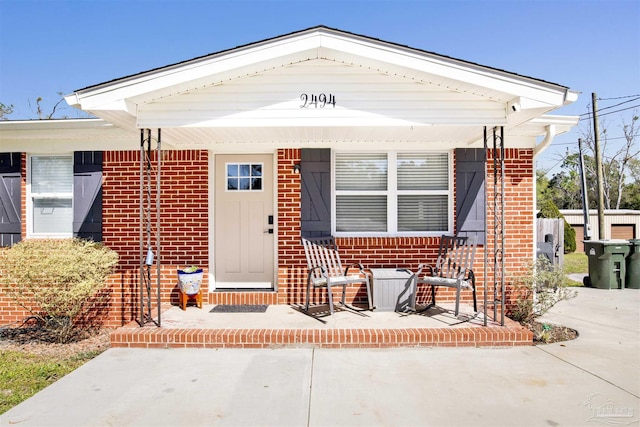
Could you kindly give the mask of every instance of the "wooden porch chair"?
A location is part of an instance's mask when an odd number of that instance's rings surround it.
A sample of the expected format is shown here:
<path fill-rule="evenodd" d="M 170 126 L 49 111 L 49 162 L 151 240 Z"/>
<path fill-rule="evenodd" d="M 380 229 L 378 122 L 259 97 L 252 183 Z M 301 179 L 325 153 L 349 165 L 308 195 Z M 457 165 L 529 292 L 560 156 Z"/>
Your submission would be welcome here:
<path fill-rule="evenodd" d="M 346 285 L 358 283 L 365 283 L 367 292 L 368 304 L 369 311 L 372 309 L 372 301 L 370 280 L 369 276 L 361 264 L 352 264 L 343 269 L 338 248 L 333 237 L 306 238 L 301 238 L 304 248 L 308 266 L 305 311 L 309 310 L 310 295 L 312 288 L 326 287 L 331 316 L 334 312 L 334 307 L 332 295 L 332 288 L 336 286 L 342 286 L 342 296 L 341 303 L 345 306 Z M 348 274 L 349 269 L 356 266 L 359 270 L 359 274 Z"/>
<path fill-rule="evenodd" d="M 468 237 L 448 236 L 442 235 L 438 255 L 435 265 L 420 264 L 414 279 L 414 286 L 410 309 L 416 311 L 416 299 L 422 285 L 427 285 L 431 287 L 432 302 L 418 311 L 424 311 L 436 304 L 435 293 L 435 287 L 440 286 L 456 289 L 455 316 L 459 315 L 460 295 L 462 289 L 471 289 L 473 296 L 474 312 L 477 312 L 477 303 L 475 277 L 472 268 L 476 250 L 476 237 Z"/>

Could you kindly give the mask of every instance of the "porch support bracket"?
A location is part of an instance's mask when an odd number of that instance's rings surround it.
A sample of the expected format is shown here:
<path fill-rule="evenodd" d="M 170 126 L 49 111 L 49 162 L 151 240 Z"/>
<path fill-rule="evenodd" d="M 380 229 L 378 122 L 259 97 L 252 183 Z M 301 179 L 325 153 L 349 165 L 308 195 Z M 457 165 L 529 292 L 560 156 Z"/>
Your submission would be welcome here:
<path fill-rule="evenodd" d="M 138 324 L 142 327 L 150 324 L 161 327 L 161 286 L 160 215 L 161 173 L 161 129 L 157 129 L 157 134 L 153 138 L 151 129 L 141 129 L 140 138 L 139 207 L 140 217 L 139 240 L 139 257 L 140 261 L 139 270 L 139 285 L 140 291 Z M 152 281 L 154 269 L 155 271 L 155 290 Z M 155 141 L 155 149 L 152 147 Z M 154 308 L 156 312 L 154 317 Z"/>
<path fill-rule="evenodd" d="M 500 316 L 500 323 L 503 327 L 505 323 L 505 196 L 505 175 L 504 164 L 505 160 L 504 127 L 493 127 L 490 135 L 486 126 L 484 132 L 485 172 L 485 183 L 489 181 L 489 174 L 493 178 L 491 191 L 486 184 L 485 185 L 485 205 L 488 211 L 485 217 L 485 232 L 487 236 L 484 253 L 484 325 L 487 326 L 488 307 L 493 307 L 493 320 L 497 321 Z M 488 158 L 489 148 L 491 148 L 492 170 L 488 172 Z M 489 297 L 489 286 L 491 282 L 492 301 L 488 301 Z M 491 244 L 489 242 L 489 228 L 493 229 Z M 492 223 L 489 225 L 489 212 L 492 212 Z M 489 248 L 492 248 L 492 260 L 489 259 Z"/>

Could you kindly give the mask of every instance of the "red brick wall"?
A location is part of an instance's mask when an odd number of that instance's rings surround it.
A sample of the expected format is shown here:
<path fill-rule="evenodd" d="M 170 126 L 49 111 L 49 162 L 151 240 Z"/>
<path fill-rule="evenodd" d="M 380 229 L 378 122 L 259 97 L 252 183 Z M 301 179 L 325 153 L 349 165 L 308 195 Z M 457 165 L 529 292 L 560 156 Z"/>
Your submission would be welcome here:
<path fill-rule="evenodd" d="M 504 233 L 505 237 L 504 256 L 505 273 L 507 311 L 514 302 L 513 284 L 516 277 L 525 273 L 527 264 L 533 259 L 535 252 L 535 243 L 533 237 L 535 222 L 535 191 L 533 149 L 505 149 L 505 172 L 504 191 L 505 209 L 504 214 L 505 224 Z M 489 265 L 493 265 L 493 255 L 495 247 L 493 243 L 491 231 L 494 227 L 494 214 L 492 200 L 487 205 L 488 227 L 490 239 L 488 243 Z M 493 171 L 493 151 L 489 150 L 488 173 L 489 177 L 487 187 L 490 195 L 494 190 Z M 493 275 L 489 274 L 489 281 L 493 280 Z M 493 289 L 491 283 L 488 288 Z"/>
<path fill-rule="evenodd" d="M 300 214 L 300 174 L 293 173 L 293 164 L 300 162 L 300 149 L 286 149 L 278 151 L 278 282 L 278 302 L 282 304 L 303 304 L 306 293 L 306 273 L 307 265 L 301 241 Z M 339 248 L 343 265 L 359 263 L 366 268 L 400 267 L 416 269 L 419 263 L 425 262 L 437 254 L 438 238 L 402 238 L 337 238 L 336 242 Z M 348 288 L 347 295 L 347 303 L 365 304 L 367 300 L 365 285 L 355 285 Z M 313 290 L 311 303 L 326 303 L 326 290 Z"/>
<path fill-rule="evenodd" d="M 0 325 L 5 325 L 14 324 L 22 321 L 30 315 L 26 310 L 16 305 L 16 303 L 0 289 Z M 21 232 L 23 239 L 27 232 L 26 223 L 26 167 L 27 157 L 26 153 L 22 153 L 21 158 L 21 175 L 22 179 L 21 190 L 21 207 L 20 211 L 22 220 L 21 225 Z M 0 248 L 0 250 L 5 250 L 4 248 Z"/>
<path fill-rule="evenodd" d="M 301 241 L 300 216 L 300 174 L 293 173 L 293 165 L 300 161 L 300 150 L 296 149 L 278 150 L 278 242 L 278 302 L 282 304 L 301 304 L 305 302 L 306 288 L 306 271 L 307 265 Z M 360 263 L 366 268 L 400 267 L 414 269 L 421 263 L 434 259 L 437 253 L 438 238 L 406 238 L 337 238 L 336 242 L 340 250 L 341 260 L 345 265 Z M 347 302 L 351 304 L 365 304 L 367 300 L 365 285 L 353 285 L 347 289 Z M 326 303 L 326 291 L 321 289 L 312 291 L 311 303 Z"/>
<path fill-rule="evenodd" d="M 209 249 L 208 242 L 208 150 L 192 151 L 163 151 L 161 166 L 161 225 L 160 262 L 162 266 L 161 283 L 161 298 L 163 302 L 178 303 L 178 293 L 176 269 L 194 264 L 208 270 Z M 111 320 L 119 324 L 138 318 L 139 295 L 140 231 L 139 151 L 118 152 L 105 152 L 103 168 L 103 243 L 119 253 L 120 259 L 118 275 L 113 279 Z M 152 284 L 155 289 L 157 282 L 155 264 L 152 269 Z M 151 204 L 155 207 L 155 183 L 153 181 Z M 206 273 L 203 286 L 207 292 L 208 282 Z M 154 237 L 156 219 L 154 214 L 152 218 Z M 155 164 L 155 152 L 150 160 Z"/>
<path fill-rule="evenodd" d="M 208 152 L 204 150 L 163 152 L 162 171 L 162 201 L 163 215 L 161 223 L 162 301 L 177 304 L 178 298 L 176 268 L 196 264 L 209 271 L 208 212 Z M 118 271 L 111 279 L 110 311 L 105 323 L 117 326 L 138 318 L 139 292 L 139 151 L 134 151 L 105 152 L 103 170 L 103 242 L 121 255 Z M 208 303 L 302 304 L 305 298 L 306 262 L 300 239 L 300 175 L 293 172 L 293 165 L 300 161 L 300 149 L 282 149 L 277 151 L 278 256 L 277 292 L 216 292 L 208 295 Z M 532 150 L 505 150 L 505 200 L 506 204 L 505 249 L 506 281 L 510 284 L 515 276 L 524 272 L 524 267 L 534 254 L 533 234 L 535 198 Z M 399 238 L 337 238 L 344 264 L 359 262 L 368 268 L 391 267 L 416 268 L 419 263 L 433 263 L 437 253 L 438 239 L 433 237 Z M 24 318 L 24 312 L 18 309 L 4 295 L 0 295 L 0 325 Z M 478 285 L 478 297 L 481 302 L 484 283 L 484 247 L 477 252 L 474 268 Z M 348 303 L 365 303 L 367 297 L 362 286 L 353 286 L 348 291 Z M 439 300 L 453 300 L 453 293 L 447 289 L 439 291 Z M 325 302 L 325 294 L 314 291 L 311 302 L 318 303 Z M 489 230 L 493 229 L 492 205 L 488 209 Z M 493 255 L 492 235 L 489 231 L 488 253 Z M 26 212 L 26 190 L 23 190 L 23 219 Z M 492 192 L 493 182 L 491 175 L 486 187 Z M 26 177 L 26 156 L 23 156 L 23 176 Z M 151 284 L 157 283 L 154 270 Z M 205 275 L 204 289 L 208 290 L 208 282 Z M 470 302 L 468 291 L 463 298 Z M 22 231 L 26 236 L 26 220 Z"/>
<path fill-rule="evenodd" d="M 278 223 L 279 227 L 278 270 L 278 302 L 282 304 L 300 304 L 304 302 L 306 290 L 306 261 L 300 239 L 300 175 L 292 172 L 294 164 L 300 162 L 300 149 L 278 150 Z M 505 265 L 506 269 L 505 280 L 508 286 L 513 282 L 513 278 L 525 271 L 525 266 L 534 253 L 533 233 L 535 200 L 533 150 L 507 149 L 505 153 Z M 337 243 L 340 249 L 343 263 L 361 262 L 366 268 L 401 267 L 415 270 L 420 263 L 433 263 L 437 255 L 439 239 L 434 237 L 398 238 L 338 238 Z M 478 290 L 478 300 L 481 305 L 484 287 L 484 247 L 480 246 L 476 254 L 474 269 Z M 491 201 L 487 212 L 489 223 L 488 229 L 489 267 L 488 275 L 490 282 L 489 289 L 492 294 L 493 272 L 493 207 Z M 363 286 L 355 286 L 348 290 L 347 299 L 349 303 L 365 304 L 366 294 Z M 454 301 L 454 292 L 449 289 L 438 289 L 439 301 Z M 311 302 L 321 303 L 326 301 L 325 292 L 313 291 Z M 490 154 L 488 191 L 493 191 L 492 158 Z M 471 302 L 471 294 L 467 291 L 463 296 L 463 300 Z"/>
<path fill-rule="evenodd" d="M 162 267 L 161 282 L 161 300 L 177 304 L 178 294 L 176 268 L 195 264 L 208 270 L 209 248 L 208 239 L 208 150 L 192 151 L 163 151 L 161 171 L 161 203 L 162 209 L 160 255 Z M 139 277 L 140 247 L 139 151 L 104 152 L 103 175 L 103 243 L 118 253 L 120 258 L 117 273 L 110 278 L 110 295 L 109 308 L 104 319 L 105 325 L 118 326 L 138 318 L 138 311 L 140 294 Z M 26 316 L 25 312 L 14 305 L 4 293 L 0 297 L 0 325 L 18 321 Z M 23 185 L 22 210 L 23 236 L 26 236 L 26 185 Z M 152 284 L 155 290 L 157 278 L 155 265 L 152 270 Z M 26 177 L 26 156 L 23 154 L 23 177 Z M 152 202 L 155 206 L 155 182 L 151 192 L 153 196 Z M 204 288 L 206 293 L 208 282 L 205 273 Z M 156 164 L 153 152 L 152 163 Z"/>

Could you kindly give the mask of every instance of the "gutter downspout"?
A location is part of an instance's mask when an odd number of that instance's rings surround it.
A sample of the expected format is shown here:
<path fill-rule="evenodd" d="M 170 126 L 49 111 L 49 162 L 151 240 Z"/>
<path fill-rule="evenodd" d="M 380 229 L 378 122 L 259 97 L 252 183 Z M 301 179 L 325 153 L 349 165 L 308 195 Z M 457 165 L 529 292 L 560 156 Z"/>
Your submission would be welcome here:
<path fill-rule="evenodd" d="M 537 145 L 534 151 L 534 157 L 540 153 L 550 145 L 553 141 L 556 135 L 556 129 L 555 125 L 551 124 L 546 126 L 546 134 L 544 138 L 541 143 Z"/>
<path fill-rule="evenodd" d="M 536 145 L 534 152 L 534 158 L 545 149 L 552 143 L 556 135 L 556 129 L 555 125 L 551 124 L 546 126 L 546 134 L 544 138 L 540 144 Z M 537 227 L 534 227 L 534 236 L 533 259 L 536 259 L 537 251 L 536 253 L 537 244 L 534 243 L 538 241 L 537 231 Z M 536 201 L 536 178 L 537 180 L 535 168 L 532 177 L 534 183 L 533 192 L 533 197 Z M 534 212 L 533 217 L 535 218 L 536 214 L 536 210 L 534 205 Z"/>

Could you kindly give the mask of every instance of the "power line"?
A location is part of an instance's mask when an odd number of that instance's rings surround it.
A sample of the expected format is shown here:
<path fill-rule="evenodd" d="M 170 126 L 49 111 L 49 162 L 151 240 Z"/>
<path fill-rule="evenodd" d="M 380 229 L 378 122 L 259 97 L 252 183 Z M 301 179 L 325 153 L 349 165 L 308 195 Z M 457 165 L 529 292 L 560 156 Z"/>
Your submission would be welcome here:
<path fill-rule="evenodd" d="M 603 116 L 612 114 L 624 111 L 635 108 L 640 107 L 640 104 L 638 104 L 633 106 L 618 110 L 605 113 L 599 115 L 599 116 Z M 579 121 L 587 120 L 591 119 L 592 116 L 590 114 L 588 117 L 580 118 Z"/>
<path fill-rule="evenodd" d="M 570 146 L 577 145 L 577 141 L 573 142 L 557 143 L 553 143 L 553 146 Z M 609 141 L 617 140 L 626 139 L 626 137 L 622 136 L 620 137 L 607 137 L 606 139 L 607 143 Z"/>
<path fill-rule="evenodd" d="M 612 100 L 622 99 L 636 97 L 640 97 L 640 94 L 635 94 L 637 95 L 630 95 L 617 97 L 603 98 L 598 98 L 599 101 Z"/>
<path fill-rule="evenodd" d="M 609 109 L 614 108 L 621 105 L 638 100 L 639 98 L 640 100 L 640 96 L 611 106 L 610 106 L 599 109 L 597 112 L 600 112 Z M 580 115 L 580 116 L 589 115 L 589 117 L 592 113 L 591 112 L 587 112 Z"/>

